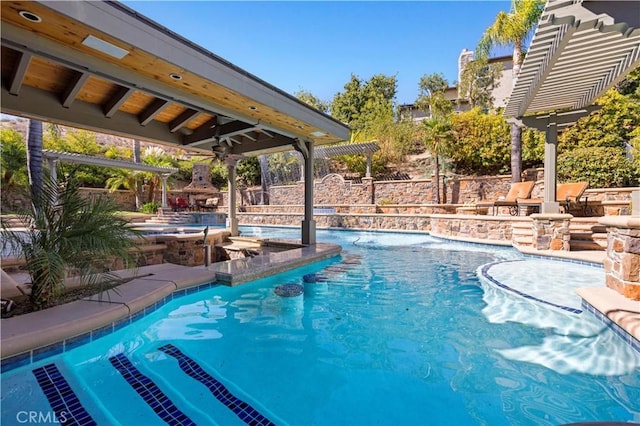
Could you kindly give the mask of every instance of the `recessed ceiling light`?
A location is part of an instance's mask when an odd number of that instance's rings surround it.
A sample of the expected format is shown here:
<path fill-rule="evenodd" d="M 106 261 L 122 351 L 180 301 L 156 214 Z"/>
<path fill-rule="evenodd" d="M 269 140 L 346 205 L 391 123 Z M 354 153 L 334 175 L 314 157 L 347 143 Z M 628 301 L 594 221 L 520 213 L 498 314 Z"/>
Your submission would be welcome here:
<path fill-rule="evenodd" d="M 303 129 L 305 127 L 301 125 L 296 125 L 295 127 L 299 129 Z"/>
<path fill-rule="evenodd" d="M 256 111 L 258 108 L 256 106 L 252 105 L 251 104 L 248 108 L 253 111 Z"/>
<path fill-rule="evenodd" d="M 318 131 L 314 131 L 309 134 L 315 137 L 322 137 L 326 136 L 326 134 L 322 132 Z"/>
<path fill-rule="evenodd" d="M 37 15 L 33 13 L 28 11 L 22 10 L 23 11 L 19 11 L 19 15 L 23 18 L 29 21 L 33 22 L 38 23 L 42 22 L 42 19 Z"/>
<path fill-rule="evenodd" d="M 174 80 L 178 81 L 182 79 L 183 77 L 179 74 L 175 73 L 171 73 L 170 75 L 169 73 L 169 77 Z"/>
<path fill-rule="evenodd" d="M 88 35 L 83 41 L 82 44 L 97 50 L 101 52 L 116 58 L 121 59 L 129 53 L 128 51 L 112 44 L 96 37 L 92 35 Z"/>

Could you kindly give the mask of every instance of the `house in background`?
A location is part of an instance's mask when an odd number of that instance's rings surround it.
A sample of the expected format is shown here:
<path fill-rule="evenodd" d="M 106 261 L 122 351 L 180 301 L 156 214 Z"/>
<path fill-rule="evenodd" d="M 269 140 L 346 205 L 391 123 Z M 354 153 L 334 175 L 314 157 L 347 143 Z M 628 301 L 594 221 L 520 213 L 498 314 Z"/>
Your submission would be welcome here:
<path fill-rule="evenodd" d="M 497 84 L 492 93 L 494 100 L 493 107 L 498 108 L 505 107 L 512 89 L 513 83 L 513 63 L 512 56 L 508 55 L 489 59 L 489 64 L 498 63 L 503 64 L 503 69 Z M 458 113 L 471 109 L 468 101 L 460 96 L 457 86 L 447 87 L 445 93 L 445 97 L 453 103 L 455 112 Z M 399 113 L 402 118 L 410 118 L 415 121 L 421 121 L 430 116 L 429 111 L 420 110 L 415 104 L 403 104 L 399 106 Z M 474 60 L 474 52 L 470 51 L 465 48 L 461 52 L 458 59 L 458 81 L 460 81 L 465 65 Z"/>

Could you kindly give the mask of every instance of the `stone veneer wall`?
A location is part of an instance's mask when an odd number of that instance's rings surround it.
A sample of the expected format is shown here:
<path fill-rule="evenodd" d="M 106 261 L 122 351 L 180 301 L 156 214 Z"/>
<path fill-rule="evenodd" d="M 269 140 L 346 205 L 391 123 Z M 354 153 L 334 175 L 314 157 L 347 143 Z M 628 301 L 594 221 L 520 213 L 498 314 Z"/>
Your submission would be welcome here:
<path fill-rule="evenodd" d="M 533 247 L 539 250 L 555 250 L 570 251 L 570 221 L 573 216 L 569 214 L 532 214 L 531 217 L 533 221 Z"/>
<path fill-rule="evenodd" d="M 512 221 L 524 219 L 511 218 L 507 220 L 503 217 L 501 218 L 484 216 L 450 215 L 438 215 L 436 216 L 431 216 L 431 234 L 435 236 L 464 239 L 468 239 L 480 241 L 486 241 L 494 244 L 499 243 L 506 245 L 511 245 L 512 233 Z"/>
<path fill-rule="evenodd" d="M 370 179 L 364 179 L 362 184 L 353 183 L 352 181 L 346 180 L 337 174 L 329 174 L 319 181 L 314 182 L 314 204 L 372 204 L 373 181 Z M 294 185 L 274 186 L 269 187 L 269 199 L 271 205 L 292 205 L 304 203 L 304 183 L 300 182 Z"/>
<path fill-rule="evenodd" d="M 635 300 L 640 300 L 640 217 L 632 216 L 624 217 L 605 217 L 600 219 L 600 223 L 607 226 L 608 242 L 604 264 L 607 286 L 628 298 Z"/>
<path fill-rule="evenodd" d="M 333 214 L 320 214 L 314 216 L 317 228 L 339 228 L 369 230 L 428 231 L 433 235 L 438 236 L 488 242 L 494 244 L 511 245 L 512 231 L 512 222 L 517 221 L 531 222 L 528 217 L 514 218 L 462 215 L 434 215 L 412 214 L 408 215 L 380 214 L 353 214 L 349 215 Z M 303 218 L 303 214 L 266 213 L 262 214 L 239 213 L 238 218 L 241 225 L 251 225 L 294 226 L 299 227 Z"/>

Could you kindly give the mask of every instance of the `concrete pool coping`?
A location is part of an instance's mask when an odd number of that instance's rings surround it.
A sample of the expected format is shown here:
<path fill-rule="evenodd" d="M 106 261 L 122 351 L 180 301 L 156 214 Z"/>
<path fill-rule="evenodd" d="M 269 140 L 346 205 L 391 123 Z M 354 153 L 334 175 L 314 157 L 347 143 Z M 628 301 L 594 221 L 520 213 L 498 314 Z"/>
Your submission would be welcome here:
<path fill-rule="evenodd" d="M 234 285 L 258 279 L 338 255 L 342 249 L 338 244 L 320 243 L 313 246 L 307 246 L 251 258 L 236 259 L 212 264 L 208 266 L 189 267 L 167 263 L 142 267 L 133 270 L 121 271 L 120 277 L 133 279 L 117 287 L 119 292 L 110 291 L 47 309 L 1 320 L 0 355 L 2 359 L 2 370 L 29 363 L 53 354 L 60 353 L 113 331 L 156 309 L 173 298 L 173 294 L 182 295 L 197 291 L 203 286 Z"/>

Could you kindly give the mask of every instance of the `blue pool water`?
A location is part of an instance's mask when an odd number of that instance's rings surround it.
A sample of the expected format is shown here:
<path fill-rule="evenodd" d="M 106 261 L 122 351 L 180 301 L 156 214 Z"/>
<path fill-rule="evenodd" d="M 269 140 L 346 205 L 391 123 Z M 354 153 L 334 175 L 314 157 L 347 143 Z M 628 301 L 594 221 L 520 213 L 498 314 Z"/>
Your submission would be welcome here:
<path fill-rule="evenodd" d="M 155 424 L 272 424 L 447 425 L 558 424 L 588 421 L 640 421 L 640 354 L 588 312 L 583 312 L 573 288 L 604 285 L 603 270 L 589 266 L 524 258 L 512 249 L 441 241 L 421 234 L 318 231 L 318 240 L 341 244 L 344 250 L 341 256 L 233 288 L 220 286 L 176 299 L 131 325 L 84 346 L 2 374 L 2 425 L 21 424 L 32 411 L 44 418 L 55 409 L 86 424 L 150 425 Z M 299 230 L 272 228 L 243 228 L 243 234 L 299 239 Z"/>

